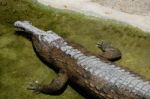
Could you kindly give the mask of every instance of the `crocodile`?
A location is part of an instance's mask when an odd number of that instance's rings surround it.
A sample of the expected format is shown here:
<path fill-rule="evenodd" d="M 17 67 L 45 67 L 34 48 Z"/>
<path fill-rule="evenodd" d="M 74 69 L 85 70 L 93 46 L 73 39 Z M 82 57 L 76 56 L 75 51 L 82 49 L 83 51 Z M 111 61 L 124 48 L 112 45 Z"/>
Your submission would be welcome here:
<path fill-rule="evenodd" d="M 41 84 L 36 81 L 31 84 L 28 88 L 28 89 L 32 90 L 36 92 L 48 94 L 54 94 L 58 92 L 66 85 L 68 81 L 73 83 L 75 84 L 85 92 L 92 95 L 95 99 L 150 99 L 150 81 L 143 78 L 131 72 L 130 72 L 126 69 L 122 68 L 117 64 L 111 61 L 111 56 L 113 60 L 114 59 L 117 58 L 121 58 L 121 54 L 119 50 L 113 47 L 108 44 L 104 44 L 104 42 L 100 43 L 98 43 L 98 47 L 102 49 L 103 53 L 102 57 L 94 54 L 92 53 L 79 48 L 77 49 L 76 45 L 75 44 L 64 39 L 53 31 L 45 31 L 38 28 L 32 25 L 30 22 L 26 21 L 17 21 L 13 24 L 17 30 L 21 30 L 25 32 L 22 33 L 27 33 L 30 35 L 33 46 L 38 56 L 47 63 L 49 64 L 58 71 L 58 76 L 48 84 Z M 104 53 L 108 53 L 107 52 L 112 55 L 105 57 Z"/>

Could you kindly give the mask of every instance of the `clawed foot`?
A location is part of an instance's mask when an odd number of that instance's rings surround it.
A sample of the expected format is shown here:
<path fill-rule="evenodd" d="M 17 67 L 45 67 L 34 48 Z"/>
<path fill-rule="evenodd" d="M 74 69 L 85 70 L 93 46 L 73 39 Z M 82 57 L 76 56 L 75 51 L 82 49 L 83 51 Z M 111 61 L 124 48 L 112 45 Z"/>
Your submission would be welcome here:
<path fill-rule="evenodd" d="M 100 41 L 95 45 L 102 50 L 104 50 L 111 47 L 112 46 L 110 42 L 102 40 Z"/>
<path fill-rule="evenodd" d="M 96 46 L 99 48 L 101 48 L 102 45 L 104 41 L 102 40 L 98 42 L 97 42 Z"/>
<path fill-rule="evenodd" d="M 26 88 L 29 90 L 33 90 L 33 92 L 38 94 L 39 93 L 40 93 L 42 87 L 41 86 L 38 81 L 35 81 L 31 83 L 30 82 L 29 87 Z"/>

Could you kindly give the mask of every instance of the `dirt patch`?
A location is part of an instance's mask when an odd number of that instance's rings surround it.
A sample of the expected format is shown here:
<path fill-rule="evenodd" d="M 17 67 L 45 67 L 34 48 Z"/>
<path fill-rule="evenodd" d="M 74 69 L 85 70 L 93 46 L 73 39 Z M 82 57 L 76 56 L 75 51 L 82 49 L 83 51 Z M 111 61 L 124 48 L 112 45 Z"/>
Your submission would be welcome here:
<path fill-rule="evenodd" d="M 92 1 L 100 4 L 101 5 L 115 9 L 120 11 L 132 14 L 145 15 L 150 15 L 150 1 L 148 0 L 90 0 Z"/>
<path fill-rule="evenodd" d="M 52 7 L 61 9 L 65 9 L 74 11 L 85 14 L 85 15 L 89 16 L 93 16 L 107 19 L 111 19 L 126 23 L 138 28 L 142 29 L 141 30 L 150 32 L 150 11 L 149 13 L 150 8 L 149 3 L 150 5 L 150 1 L 146 0 L 104 0 L 106 1 L 100 0 L 61 0 L 63 2 L 59 2 L 61 1 L 59 0 L 39 0 L 37 1 L 45 5 Z"/>

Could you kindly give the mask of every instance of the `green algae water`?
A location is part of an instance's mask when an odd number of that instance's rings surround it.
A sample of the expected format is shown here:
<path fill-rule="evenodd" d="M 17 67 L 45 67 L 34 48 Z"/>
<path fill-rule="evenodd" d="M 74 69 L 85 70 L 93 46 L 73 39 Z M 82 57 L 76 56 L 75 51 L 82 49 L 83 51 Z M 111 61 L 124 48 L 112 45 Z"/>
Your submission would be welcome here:
<path fill-rule="evenodd" d="M 122 54 L 122 59 L 118 61 L 118 64 L 121 64 L 121 66 L 130 70 L 131 71 L 136 73 L 144 78 L 150 79 L 150 42 L 150 34 L 142 31 L 129 25 L 118 22 L 111 20 L 101 19 L 92 17 L 88 17 L 81 14 L 68 11 L 66 11 L 50 8 L 45 7 L 39 4 L 35 1 L 25 0 L 0 0 L 0 99 L 51 99 L 83 99 L 83 96 L 82 96 L 70 86 L 67 86 L 66 90 L 60 95 L 53 95 L 35 94 L 30 91 L 26 89 L 30 82 L 37 80 L 42 83 L 49 83 L 52 79 L 56 77 L 56 73 L 50 68 L 41 62 L 39 58 L 36 55 L 33 49 L 30 41 L 24 37 L 16 34 L 13 25 L 14 22 L 18 20 L 28 20 L 32 22 L 36 26 L 42 29 L 47 30 L 52 30 L 68 40 L 75 42 L 83 46 L 88 50 L 98 54 L 100 53 L 99 49 L 95 46 L 97 41 L 103 40 L 110 41 L 113 45 L 121 50 Z"/>

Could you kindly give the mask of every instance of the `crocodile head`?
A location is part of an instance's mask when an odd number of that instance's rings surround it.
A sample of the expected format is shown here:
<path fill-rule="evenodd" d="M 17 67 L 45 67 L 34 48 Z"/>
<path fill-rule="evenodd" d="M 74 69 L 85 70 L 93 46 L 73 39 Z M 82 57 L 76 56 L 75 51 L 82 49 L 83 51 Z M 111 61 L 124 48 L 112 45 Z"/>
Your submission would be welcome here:
<path fill-rule="evenodd" d="M 23 25 L 21 21 L 16 21 L 14 24 L 16 32 L 17 31 L 25 31 L 24 24 Z M 25 23 L 31 25 L 29 24 L 33 24 L 29 21 L 22 21 Z"/>

